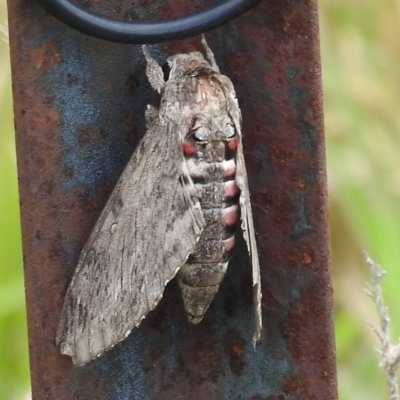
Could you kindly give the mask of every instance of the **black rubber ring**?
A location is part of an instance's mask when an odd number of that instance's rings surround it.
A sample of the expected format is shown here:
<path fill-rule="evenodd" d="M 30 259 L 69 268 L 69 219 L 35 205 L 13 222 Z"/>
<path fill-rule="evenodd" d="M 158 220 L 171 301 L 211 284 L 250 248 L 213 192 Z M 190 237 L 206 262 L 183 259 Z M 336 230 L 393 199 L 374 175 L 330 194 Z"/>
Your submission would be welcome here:
<path fill-rule="evenodd" d="M 157 43 L 181 39 L 208 31 L 230 21 L 262 1 L 260 0 L 227 0 L 192 14 L 166 20 L 135 22 L 112 19 L 94 13 L 68 0 L 36 0 L 39 4 L 54 16 L 67 25 L 85 34 L 98 38 L 119 43 L 142 44 Z"/>

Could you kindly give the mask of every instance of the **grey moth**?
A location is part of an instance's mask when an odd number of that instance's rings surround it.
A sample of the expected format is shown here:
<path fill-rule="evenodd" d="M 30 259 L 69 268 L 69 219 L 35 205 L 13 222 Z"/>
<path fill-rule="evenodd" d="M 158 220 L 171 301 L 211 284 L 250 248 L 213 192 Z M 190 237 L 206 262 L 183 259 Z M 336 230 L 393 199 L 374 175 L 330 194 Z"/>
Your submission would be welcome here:
<path fill-rule="evenodd" d="M 65 296 L 56 342 L 61 348 L 62 353 L 71 356 L 74 365 L 83 365 L 125 339 L 158 304 L 169 281 L 176 277 L 181 290 L 186 313 L 190 322 L 196 324 L 200 322 L 214 297 L 225 274 L 235 239 L 235 228 L 240 218 L 252 265 L 255 322 L 254 343 L 259 340 L 262 327 L 260 271 L 241 135 L 241 115 L 232 82 L 220 72 L 211 50 L 203 37 L 206 59 L 198 52 L 174 55 L 168 58 L 169 76 L 166 80 L 164 71 L 151 56 L 144 45 L 143 50 L 147 63 L 147 74 L 150 84 L 161 96 L 159 109 L 149 106 L 146 113 L 147 131 L 126 166 L 100 216 L 81 254 Z"/>

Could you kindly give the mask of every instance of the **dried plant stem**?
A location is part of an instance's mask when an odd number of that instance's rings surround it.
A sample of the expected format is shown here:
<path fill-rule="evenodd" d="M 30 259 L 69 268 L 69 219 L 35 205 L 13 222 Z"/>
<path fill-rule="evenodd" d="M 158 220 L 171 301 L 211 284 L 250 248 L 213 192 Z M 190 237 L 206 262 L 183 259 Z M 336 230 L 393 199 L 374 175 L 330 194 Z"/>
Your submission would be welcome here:
<path fill-rule="evenodd" d="M 367 261 L 372 277 L 372 283 L 367 285 L 366 291 L 376 304 L 379 317 L 380 327 L 380 331 L 375 327 L 371 325 L 372 330 L 376 333 L 381 343 L 381 347 L 380 351 L 382 356 L 382 360 L 379 365 L 387 374 L 387 381 L 389 389 L 390 400 L 399 400 L 398 381 L 397 383 L 396 373 L 400 366 L 400 341 L 393 346 L 390 342 L 390 334 L 389 327 L 390 319 L 388 313 L 388 309 L 384 304 L 380 283 L 385 273 L 378 264 L 376 264 L 367 254 Z"/>

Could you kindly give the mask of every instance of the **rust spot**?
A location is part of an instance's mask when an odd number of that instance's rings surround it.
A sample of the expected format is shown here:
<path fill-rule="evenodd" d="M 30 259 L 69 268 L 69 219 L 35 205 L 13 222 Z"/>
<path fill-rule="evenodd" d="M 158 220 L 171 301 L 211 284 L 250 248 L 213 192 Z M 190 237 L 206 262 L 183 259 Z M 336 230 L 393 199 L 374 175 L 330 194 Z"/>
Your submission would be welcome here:
<path fill-rule="evenodd" d="M 262 302 L 262 304 L 263 308 L 272 310 L 277 309 L 281 306 L 279 302 L 274 296 L 271 291 L 267 289 L 263 291 Z"/>
<path fill-rule="evenodd" d="M 131 73 L 131 75 L 130 73 L 127 80 L 127 84 L 131 92 L 135 92 L 137 90 L 138 86 L 138 82 L 137 77 L 135 74 Z"/>
<path fill-rule="evenodd" d="M 268 400 L 288 400 L 288 396 L 287 396 L 284 394 L 277 394 L 269 396 L 265 399 Z M 261 397 L 259 397 L 257 398 L 261 400 Z"/>
<path fill-rule="evenodd" d="M 39 186 L 39 190 L 42 194 L 42 196 L 46 198 L 52 194 L 53 190 L 55 185 L 53 181 L 43 181 Z"/>
<path fill-rule="evenodd" d="M 307 253 L 303 253 L 303 257 L 302 260 L 303 264 L 308 264 L 312 262 L 312 257 L 308 254 Z"/>
<path fill-rule="evenodd" d="M 76 3 L 80 5 L 85 8 L 91 8 L 92 6 L 93 1 L 91 0 L 76 0 Z"/>
<path fill-rule="evenodd" d="M 237 80 L 248 72 L 248 68 L 254 61 L 255 55 L 251 53 L 247 52 L 246 53 L 240 52 L 227 52 L 226 57 L 227 62 L 230 73 L 230 75 L 234 80 L 237 76 Z"/>
<path fill-rule="evenodd" d="M 289 378 L 289 377 L 284 380 L 284 389 L 285 393 L 289 393 L 294 392 L 298 389 L 298 385 L 293 378 Z"/>
<path fill-rule="evenodd" d="M 124 20 L 136 20 L 140 19 L 140 15 L 138 15 L 138 13 L 131 9 L 124 12 L 123 15 Z M 118 10 L 118 9 L 119 8 L 115 9 Z"/>
<path fill-rule="evenodd" d="M 246 363 L 244 360 L 244 353 L 245 341 L 238 331 L 231 329 L 224 335 L 225 351 L 229 357 L 229 364 L 232 371 L 233 372 L 238 375 L 241 373 L 246 365 Z"/>
<path fill-rule="evenodd" d="M 298 189 L 302 191 L 305 189 L 306 185 L 307 184 L 303 181 L 299 181 L 301 182 L 298 182 Z"/>
<path fill-rule="evenodd" d="M 68 75 L 67 73 L 67 81 L 68 85 L 74 85 L 78 84 L 79 80 L 78 76 L 69 73 Z"/>
<path fill-rule="evenodd" d="M 36 239 L 40 240 L 43 239 L 44 234 L 43 233 L 41 230 L 37 230 L 35 233 L 35 235 L 34 235 Z"/>
<path fill-rule="evenodd" d="M 302 383 L 298 388 L 302 398 L 311 398 L 316 394 L 321 393 L 316 397 L 320 399 L 324 390 L 320 385 L 324 380 L 329 387 L 335 380 L 336 376 L 328 373 L 324 367 L 326 360 L 320 356 L 320 351 L 326 351 L 325 347 L 333 337 L 332 327 L 327 326 L 322 323 L 325 313 L 326 301 L 322 301 L 323 298 L 332 296 L 331 290 L 328 290 L 322 281 L 317 291 L 310 289 L 302 292 L 302 302 L 294 305 L 286 320 L 285 328 L 285 332 L 288 338 L 288 345 L 291 356 L 294 361 L 293 365 L 299 378 Z M 320 365 L 319 373 L 309 374 L 307 372 L 312 365 Z M 311 334 L 312 325 L 315 332 Z M 334 357 L 330 360 L 334 364 Z M 305 352 L 306 347 L 310 351 Z M 312 314 L 313 318 L 309 318 Z"/>
<path fill-rule="evenodd" d="M 66 177 L 67 178 L 72 178 L 74 175 L 74 171 L 72 167 L 70 167 L 64 166 L 62 169 L 62 175 Z"/>
<path fill-rule="evenodd" d="M 32 56 L 33 58 L 34 66 L 40 73 L 44 71 L 55 64 L 58 64 L 62 59 L 56 44 L 52 42 L 47 42 L 36 48 Z"/>
<path fill-rule="evenodd" d="M 78 140 L 82 145 L 86 145 L 92 141 L 100 140 L 104 140 L 107 136 L 107 132 L 104 129 L 90 126 L 83 126 L 78 129 Z"/>
<path fill-rule="evenodd" d="M 210 365 L 217 361 L 219 357 L 214 349 L 210 349 L 204 348 L 198 350 L 197 355 L 199 359 L 200 362 L 205 365 Z"/>

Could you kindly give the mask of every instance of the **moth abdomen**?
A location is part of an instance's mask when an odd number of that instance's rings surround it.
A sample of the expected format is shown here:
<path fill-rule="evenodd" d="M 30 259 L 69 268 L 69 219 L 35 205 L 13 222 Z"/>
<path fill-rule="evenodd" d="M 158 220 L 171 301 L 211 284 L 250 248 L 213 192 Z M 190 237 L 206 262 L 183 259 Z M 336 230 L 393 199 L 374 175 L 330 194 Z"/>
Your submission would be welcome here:
<path fill-rule="evenodd" d="M 219 288 L 220 284 L 224 278 L 228 267 L 229 259 L 221 262 L 197 262 L 195 257 L 182 267 L 178 274 L 178 281 L 181 291 L 185 309 L 188 319 L 191 323 L 196 324 L 200 322 L 204 316 Z"/>
<path fill-rule="evenodd" d="M 182 268 L 180 274 L 180 281 L 184 284 L 190 286 L 206 287 L 207 286 L 215 286 L 220 284 L 224 277 L 227 269 L 228 261 L 217 263 L 193 263 Z"/>
<path fill-rule="evenodd" d="M 205 142 L 199 139 L 205 136 L 218 137 L 218 133 L 207 132 L 204 127 L 203 131 L 197 132 L 197 140 L 193 139 L 194 133 L 190 134 L 185 140 L 182 146 L 188 175 L 187 184 L 193 185 L 193 190 L 199 200 L 205 223 L 195 249 L 177 275 L 179 285 L 181 290 L 185 308 L 189 321 L 195 324 L 200 322 L 212 301 L 225 275 L 235 240 L 235 233 L 240 214 L 239 205 L 240 191 L 235 181 L 236 169 L 236 134 L 228 138 L 219 138 Z M 202 129 L 200 124 L 197 130 Z"/>
<path fill-rule="evenodd" d="M 198 324 L 203 318 L 213 299 L 219 288 L 219 285 L 209 286 L 194 286 L 188 285 L 178 280 L 181 291 L 186 313 L 189 321 L 193 324 Z"/>

